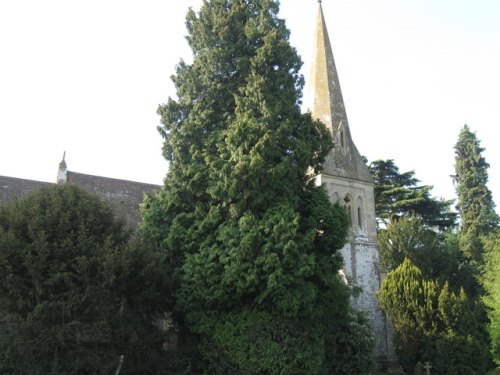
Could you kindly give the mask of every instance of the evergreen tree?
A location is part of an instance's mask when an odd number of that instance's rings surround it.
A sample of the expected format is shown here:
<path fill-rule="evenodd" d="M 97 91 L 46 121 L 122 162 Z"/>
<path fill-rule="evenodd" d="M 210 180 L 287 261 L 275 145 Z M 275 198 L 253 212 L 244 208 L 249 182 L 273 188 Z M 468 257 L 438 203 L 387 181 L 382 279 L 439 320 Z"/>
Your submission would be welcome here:
<path fill-rule="evenodd" d="M 489 324 L 488 328 L 491 340 L 491 352 L 496 363 L 500 366 L 500 230 L 495 231 L 483 239 L 485 251 L 485 260 L 484 271 L 482 275 L 482 281 L 486 291 L 484 298 L 484 302 L 488 308 Z"/>
<path fill-rule="evenodd" d="M 381 229 L 378 234 L 378 241 L 380 254 L 382 263 L 388 270 L 392 270 L 401 265 L 405 258 L 410 259 L 422 272 L 427 277 L 434 279 L 439 279 L 445 281 L 452 276 L 456 278 L 458 271 L 458 266 L 460 259 L 460 255 L 456 248 L 447 246 L 447 241 L 446 236 L 436 232 L 426 226 L 420 216 L 416 215 L 405 215 L 393 221 L 384 229 Z"/>
<path fill-rule="evenodd" d="M 458 141 L 455 146 L 455 173 L 454 178 L 458 200 L 457 208 L 460 216 L 460 228 L 462 243 L 462 248 L 465 254 L 471 262 L 481 264 L 482 262 L 482 248 L 479 236 L 487 234 L 494 229 L 498 227 L 499 221 L 499 217 L 496 213 L 494 204 L 491 193 L 487 186 L 489 165 L 481 153 L 485 150 L 480 146 L 480 142 L 474 133 L 470 131 L 469 127 L 465 125 L 460 132 Z"/>
<path fill-rule="evenodd" d="M 379 294 L 381 305 L 391 319 L 394 325 L 394 338 L 395 348 L 399 361 L 406 373 L 412 373 L 415 366 L 418 362 L 432 361 L 434 372 L 441 374 L 464 374 L 482 374 L 488 367 L 489 362 L 487 341 L 478 319 L 481 310 L 468 298 L 463 289 L 456 293 L 450 290 L 447 282 L 442 286 L 437 282 L 423 276 L 421 272 L 409 259 L 405 259 L 401 265 L 389 273 L 383 282 Z"/>
<path fill-rule="evenodd" d="M 0 210 L 0 374 L 109 374 L 115 371 L 122 355 L 124 359 L 121 374 L 139 373 L 146 374 L 156 373 L 155 366 L 160 362 L 163 337 L 152 322 L 162 309 L 163 273 L 160 255 L 138 243 L 128 245 L 128 234 L 121 223 L 114 218 L 111 209 L 95 197 L 73 185 L 60 185 L 42 189 Z"/>
<path fill-rule="evenodd" d="M 193 64 L 180 63 L 173 78 L 179 99 L 171 99 L 159 109 L 163 124 L 160 130 L 165 139 L 163 153 L 171 165 L 163 189 L 144 205 L 144 233 L 161 246 L 166 258 L 172 297 L 170 307 L 180 331 L 180 353 L 187 356 L 177 359 L 195 372 L 197 365 L 207 373 L 228 374 L 315 374 L 332 372 L 330 360 L 339 339 L 336 333 L 352 316 L 349 306 L 349 291 L 336 276 L 342 262 L 336 251 L 344 244 L 347 228 L 346 212 L 338 206 L 332 206 L 322 188 L 315 186 L 311 174 L 318 172 L 326 154 L 332 146 L 331 136 L 322 124 L 301 113 L 299 108 L 303 79 L 299 74 L 301 63 L 296 51 L 288 44 L 289 32 L 278 15 L 278 2 L 269 0 L 216 0 L 204 2 L 198 14 L 191 10 L 187 15 L 188 41 L 194 56 Z M 193 342 L 199 343 L 193 352 L 186 348 Z M 204 361 L 199 366 L 197 351 Z"/>
<path fill-rule="evenodd" d="M 416 214 L 422 217 L 423 223 L 427 226 L 442 229 L 446 229 L 453 226 L 457 215 L 449 210 L 452 201 L 433 198 L 430 194 L 432 186 L 426 185 L 419 185 L 419 181 L 415 176 L 415 171 L 401 173 L 393 160 L 378 160 L 371 163 L 369 167 L 375 182 L 374 190 L 376 215 L 379 226 L 386 226 L 393 220 L 405 215 L 412 214 Z"/>

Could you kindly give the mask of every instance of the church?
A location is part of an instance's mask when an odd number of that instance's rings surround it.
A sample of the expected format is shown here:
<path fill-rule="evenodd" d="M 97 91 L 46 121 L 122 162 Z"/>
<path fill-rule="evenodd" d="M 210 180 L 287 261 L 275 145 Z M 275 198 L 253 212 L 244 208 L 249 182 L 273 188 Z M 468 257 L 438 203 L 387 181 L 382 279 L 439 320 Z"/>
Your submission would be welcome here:
<path fill-rule="evenodd" d="M 380 263 L 377 240 L 374 193 L 374 181 L 366 164 L 356 147 L 352 139 L 336 66 L 321 3 L 320 0 L 317 18 L 312 66 L 310 75 L 306 81 L 307 87 L 305 104 L 314 116 L 325 124 L 333 136 L 335 146 L 326 157 L 321 173 L 316 178 L 317 184 L 324 186 L 332 202 L 338 202 L 346 207 L 350 223 L 348 241 L 341 251 L 344 262 L 344 273 L 348 283 L 361 288 L 361 294 L 352 301 L 357 309 L 367 311 L 374 331 L 376 357 L 380 364 L 394 363 L 391 332 L 387 319 L 379 306 L 376 296 L 386 272 Z"/>
<path fill-rule="evenodd" d="M 315 36 L 313 61 L 310 75 L 306 80 L 306 88 L 305 103 L 313 115 L 324 123 L 333 135 L 334 147 L 327 156 L 321 173 L 316 178 L 316 184 L 324 186 L 332 202 L 339 202 L 346 207 L 350 222 L 350 226 L 348 242 L 341 251 L 344 261 L 343 277 L 351 285 L 360 287 L 362 291 L 353 301 L 354 307 L 368 312 L 375 336 L 375 353 L 377 361 L 383 366 L 395 362 L 389 324 L 377 301 L 376 294 L 386 272 L 380 264 L 377 243 L 374 194 L 374 182 L 366 164 L 356 147 L 352 138 L 331 45 L 321 3 L 319 2 Z M 161 186 L 76 173 L 68 170 L 64 156 L 57 172 L 57 183 L 74 183 L 108 201 L 119 217 L 123 218 L 132 228 L 137 227 L 141 219 L 139 206 L 143 199 L 144 194 L 154 194 Z M 50 183 L 0 176 L 0 206 Z"/>
<path fill-rule="evenodd" d="M 127 226 L 132 229 L 137 228 L 141 220 L 140 205 L 142 202 L 145 194 L 153 194 L 160 189 L 160 186 L 156 185 L 79 173 L 68 170 L 64 155 L 57 171 L 57 183 L 68 183 L 77 185 L 91 193 L 95 194 L 102 199 L 108 202 L 118 217 L 124 220 Z M 24 196 L 39 188 L 51 185 L 51 183 L 4 176 L 0 176 L 0 206 L 8 203 Z"/>

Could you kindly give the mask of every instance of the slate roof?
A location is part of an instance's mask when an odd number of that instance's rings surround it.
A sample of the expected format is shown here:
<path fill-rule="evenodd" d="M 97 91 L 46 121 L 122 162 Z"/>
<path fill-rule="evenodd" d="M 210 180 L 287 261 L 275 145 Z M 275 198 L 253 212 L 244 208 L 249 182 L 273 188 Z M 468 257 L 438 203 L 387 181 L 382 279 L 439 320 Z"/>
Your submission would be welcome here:
<path fill-rule="evenodd" d="M 78 185 L 86 190 L 95 194 L 111 204 L 118 216 L 123 218 L 132 226 L 137 227 L 141 221 L 141 216 L 139 207 L 143 200 L 145 194 L 153 194 L 160 189 L 160 186 L 151 184 L 110 178 L 84 174 L 68 171 L 67 174 L 67 183 L 72 183 Z"/>
<path fill-rule="evenodd" d="M 156 185 L 84 174 L 68 171 L 67 174 L 67 183 L 72 183 L 81 187 L 90 192 L 95 194 L 111 204 L 117 216 L 123 218 L 130 227 L 135 228 L 139 225 L 141 218 L 139 207 L 143 200 L 144 194 L 153 194 L 161 188 Z M 17 178 L 4 176 L 0 176 L 0 206 L 13 201 L 17 198 L 20 198 L 39 188 L 52 185 L 52 183 Z"/>
<path fill-rule="evenodd" d="M 5 205 L 13 201 L 17 198 L 20 198 L 39 188 L 46 186 L 50 186 L 51 183 L 44 182 L 24 179 L 4 176 L 0 176 L 0 206 Z"/>

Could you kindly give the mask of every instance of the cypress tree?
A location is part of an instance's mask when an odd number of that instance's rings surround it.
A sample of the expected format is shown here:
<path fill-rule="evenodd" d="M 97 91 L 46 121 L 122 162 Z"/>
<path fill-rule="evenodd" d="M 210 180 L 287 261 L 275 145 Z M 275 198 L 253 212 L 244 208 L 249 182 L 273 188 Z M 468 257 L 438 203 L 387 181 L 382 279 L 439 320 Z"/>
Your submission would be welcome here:
<path fill-rule="evenodd" d="M 489 318 L 488 329 L 491 341 L 491 351 L 493 358 L 497 365 L 500 365 L 500 231 L 498 230 L 482 240 L 485 248 L 485 263 L 482 275 L 482 282 L 486 292 L 484 298 L 485 305 L 488 307 L 487 311 Z"/>
<path fill-rule="evenodd" d="M 485 149 L 480 146 L 480 142 L 466 124 L 460 132 L 458 140 L 455 146 L 455 171 L 454 180 L 456 184 L 456 190 L 458 198 L 457 208 L 460 216 L 460 229 L 464 253 L 468 257 L 470 261 L 477 263 L 482 263 L 482 247 L 480 241 L 479 236 L 487 234 L 499 226 L 499 217 L 496 213 L 491 191 L 487 188 L 489 165 L 481 154 Z"/>
<path fill-rule="evenodd" d="M 171 165 L 163 188 L 156 196 L 146 200 L 144 207 L 144 233 L 159 244 L 165 255 L 171 289 L 170 309 L 180 332 L 178 363 L 195 370 L 221 374 L 318 374 L 332 371 L 329 363 L 335 355 L 336 330 L 349 319 L 349 291 L 336 276 L 342 262 L 336 251 L 344 244 L 347 228 L 346 212 L 341 208 L 330 204 L 325 192 L 314 184 L 313 174 L 318 172 L 326 154 L 332 146 L 331 136 L 323 125 L 299 110 L 303 79 L 299 73 L 301 60 L 289 43 L 289 32 L 278 15 L 278 2 L 269 0 L 216 0 L 204 2 L 198 14 L 190 10 L 187 16 L 188 41 L 194 56 L 192 65 L 181 61 L 173 78 L 179 96 L 159 108 L 162 124 L 159 130 L 165 139 L 163 153 Z"/>

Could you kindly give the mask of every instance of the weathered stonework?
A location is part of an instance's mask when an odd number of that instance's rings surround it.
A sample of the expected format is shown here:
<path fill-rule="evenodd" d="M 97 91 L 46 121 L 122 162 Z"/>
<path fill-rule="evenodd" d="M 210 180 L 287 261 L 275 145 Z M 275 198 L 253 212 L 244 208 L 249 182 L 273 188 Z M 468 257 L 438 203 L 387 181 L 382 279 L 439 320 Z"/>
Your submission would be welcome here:
<path fill-rule="evenodd" d="M 348 242 L 341 251 L 344 261 L 344 274 L 350 284 L 361 287 L 362 291 L 353 301 L 354 307 L 368 312 L 376 340 L 375 353 L 381 366 L 395 360 L 390 332 L 385 315 L 379 306 L 376 295 L 386 271 L 380 265 L 377 243 L 374 192 L 374 183 L 369 170 L 357 149 L 352 139 L 336 67 L 323 13 L 320 2 L 315 36 L 314 59 L 309 80 L 306 102 L 314 117 L 322 121 L 331 132 L 334 140 L 334 147 L 327 156 L 321 174 L 316 177 L 317 184 L 325 187 L 332 202 L 339 202 L 346 207 L 350 221 L 350 226 Z"/>

